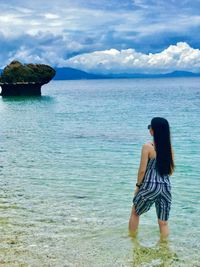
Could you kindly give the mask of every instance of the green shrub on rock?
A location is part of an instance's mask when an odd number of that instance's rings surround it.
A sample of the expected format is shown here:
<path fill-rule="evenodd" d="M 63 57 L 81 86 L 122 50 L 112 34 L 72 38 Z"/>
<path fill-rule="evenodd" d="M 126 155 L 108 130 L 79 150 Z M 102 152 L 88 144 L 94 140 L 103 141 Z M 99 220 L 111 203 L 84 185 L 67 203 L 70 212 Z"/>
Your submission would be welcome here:
<path fill-rule="evenodd" d="M 11 63 L 4 68 L 0 77 L 0 82 L 3 83 L 14 83 L 33 82 L 43 84 L 47 83 L 54 77 L 56 72 L 53 68 L 48 65 L 42 64 L 23 64 L 18 61 L 12 61 Z"/>

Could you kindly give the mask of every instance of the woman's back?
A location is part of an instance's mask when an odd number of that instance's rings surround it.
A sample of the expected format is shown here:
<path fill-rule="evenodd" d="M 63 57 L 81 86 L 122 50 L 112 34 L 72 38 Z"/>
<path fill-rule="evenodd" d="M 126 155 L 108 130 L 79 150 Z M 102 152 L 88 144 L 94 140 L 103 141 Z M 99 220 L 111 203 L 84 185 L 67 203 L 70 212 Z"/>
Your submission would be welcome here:
<path fill-rule="evenodd" d="M 153 148 L 150 154 L 151 154 L 151 156 L 148 160 L 147 166 L 144 177 L 143 182 L 143 183 L 152 182 L 161 183 L 165 183 L 169 185 L 170 185 L 170 181 L 169 176 L 170 175 L 166 174 L 162 176 L 159 173 L 156 167 L 156 152 L 152 143 L 149 144 L 151 144 Z"/>

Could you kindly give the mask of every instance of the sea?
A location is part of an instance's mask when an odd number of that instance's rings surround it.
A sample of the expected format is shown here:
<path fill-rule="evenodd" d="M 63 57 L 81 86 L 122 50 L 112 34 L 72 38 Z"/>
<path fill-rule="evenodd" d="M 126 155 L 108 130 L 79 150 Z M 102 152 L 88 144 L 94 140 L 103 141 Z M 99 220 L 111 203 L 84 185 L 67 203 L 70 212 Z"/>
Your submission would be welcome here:
<path fill-rule="evenodd" d="M 187 267 L 200 266 L 200 94 L 200 78 L 153 78 L 151 79 L 125 79 L 54 81 L 42 86 L 42 97 L 0 97 L 0 266 L 16 266 L 89 267 L 143 267 L 160 266 Z M 170 124 L 171 138 L 175 160 L 175 171 L 171 177 L 172 191 L 172 206 L 170 211 L 169 224 L 170 234 L 167 242 L 160 242 L 155 206 L 141 216 L 137 239 L 130 238 L 128 231 L 128 224 L 131 212 L 133 195 L 140 161 L 142 145 L 153 140 L 147 127 L 153 117 L 165 117 Z"/>

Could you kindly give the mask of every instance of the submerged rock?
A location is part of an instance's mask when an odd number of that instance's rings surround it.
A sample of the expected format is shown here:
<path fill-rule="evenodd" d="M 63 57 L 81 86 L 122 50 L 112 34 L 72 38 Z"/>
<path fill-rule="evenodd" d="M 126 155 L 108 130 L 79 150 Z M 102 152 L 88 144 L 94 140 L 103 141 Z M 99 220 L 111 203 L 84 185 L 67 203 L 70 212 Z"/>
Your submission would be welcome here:
<path fill-rule="evenodd" d="M 17 61 L 12 61 L 11 63 L 4 68 L 0 77 L 0 85 L 2 88 L 1 96 L 7 96 L 30 95 L 41 95 L 41 86 L 47 83 L 55 76 L 56 72 L 53 68 L 48 65 L 42 64 L 22 64 L 21 62 Z"/>

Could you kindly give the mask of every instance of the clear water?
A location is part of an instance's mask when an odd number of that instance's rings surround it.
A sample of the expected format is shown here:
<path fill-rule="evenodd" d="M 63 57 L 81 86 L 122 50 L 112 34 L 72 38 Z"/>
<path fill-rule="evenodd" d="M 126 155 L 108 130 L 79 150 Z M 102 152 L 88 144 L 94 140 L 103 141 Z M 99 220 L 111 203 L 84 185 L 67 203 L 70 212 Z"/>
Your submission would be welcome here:
<path fill-rule="evenodd" d="M 42 88 L 43 97 L 22 98 L 24 97 L 0 98 L 0 225 L 0 263 L 4 266 L 108 266 L 200 266 L 199 246 L 200 236 L 199 216 L 200 212 L 199 198 L 200 178 L 200 78 L 169 78 L 167 79 L 153 79 L 70 81 L 53 81 Z M 141 146 L 152 139 L 146 127 L 155 115 L 167 118 L 171 127 L 171 135 L 175 156 L 176 171 L 171 178 L 173 202 L 169 221 L 170 235 L 168 244 L 159 244 L 159 230 L 154 207 L 140 218 L 139 234 L 137 240 L 132 240 L 128 234 L 128 223 L 131 211 L 133 194 L 140 160 Z"/>

